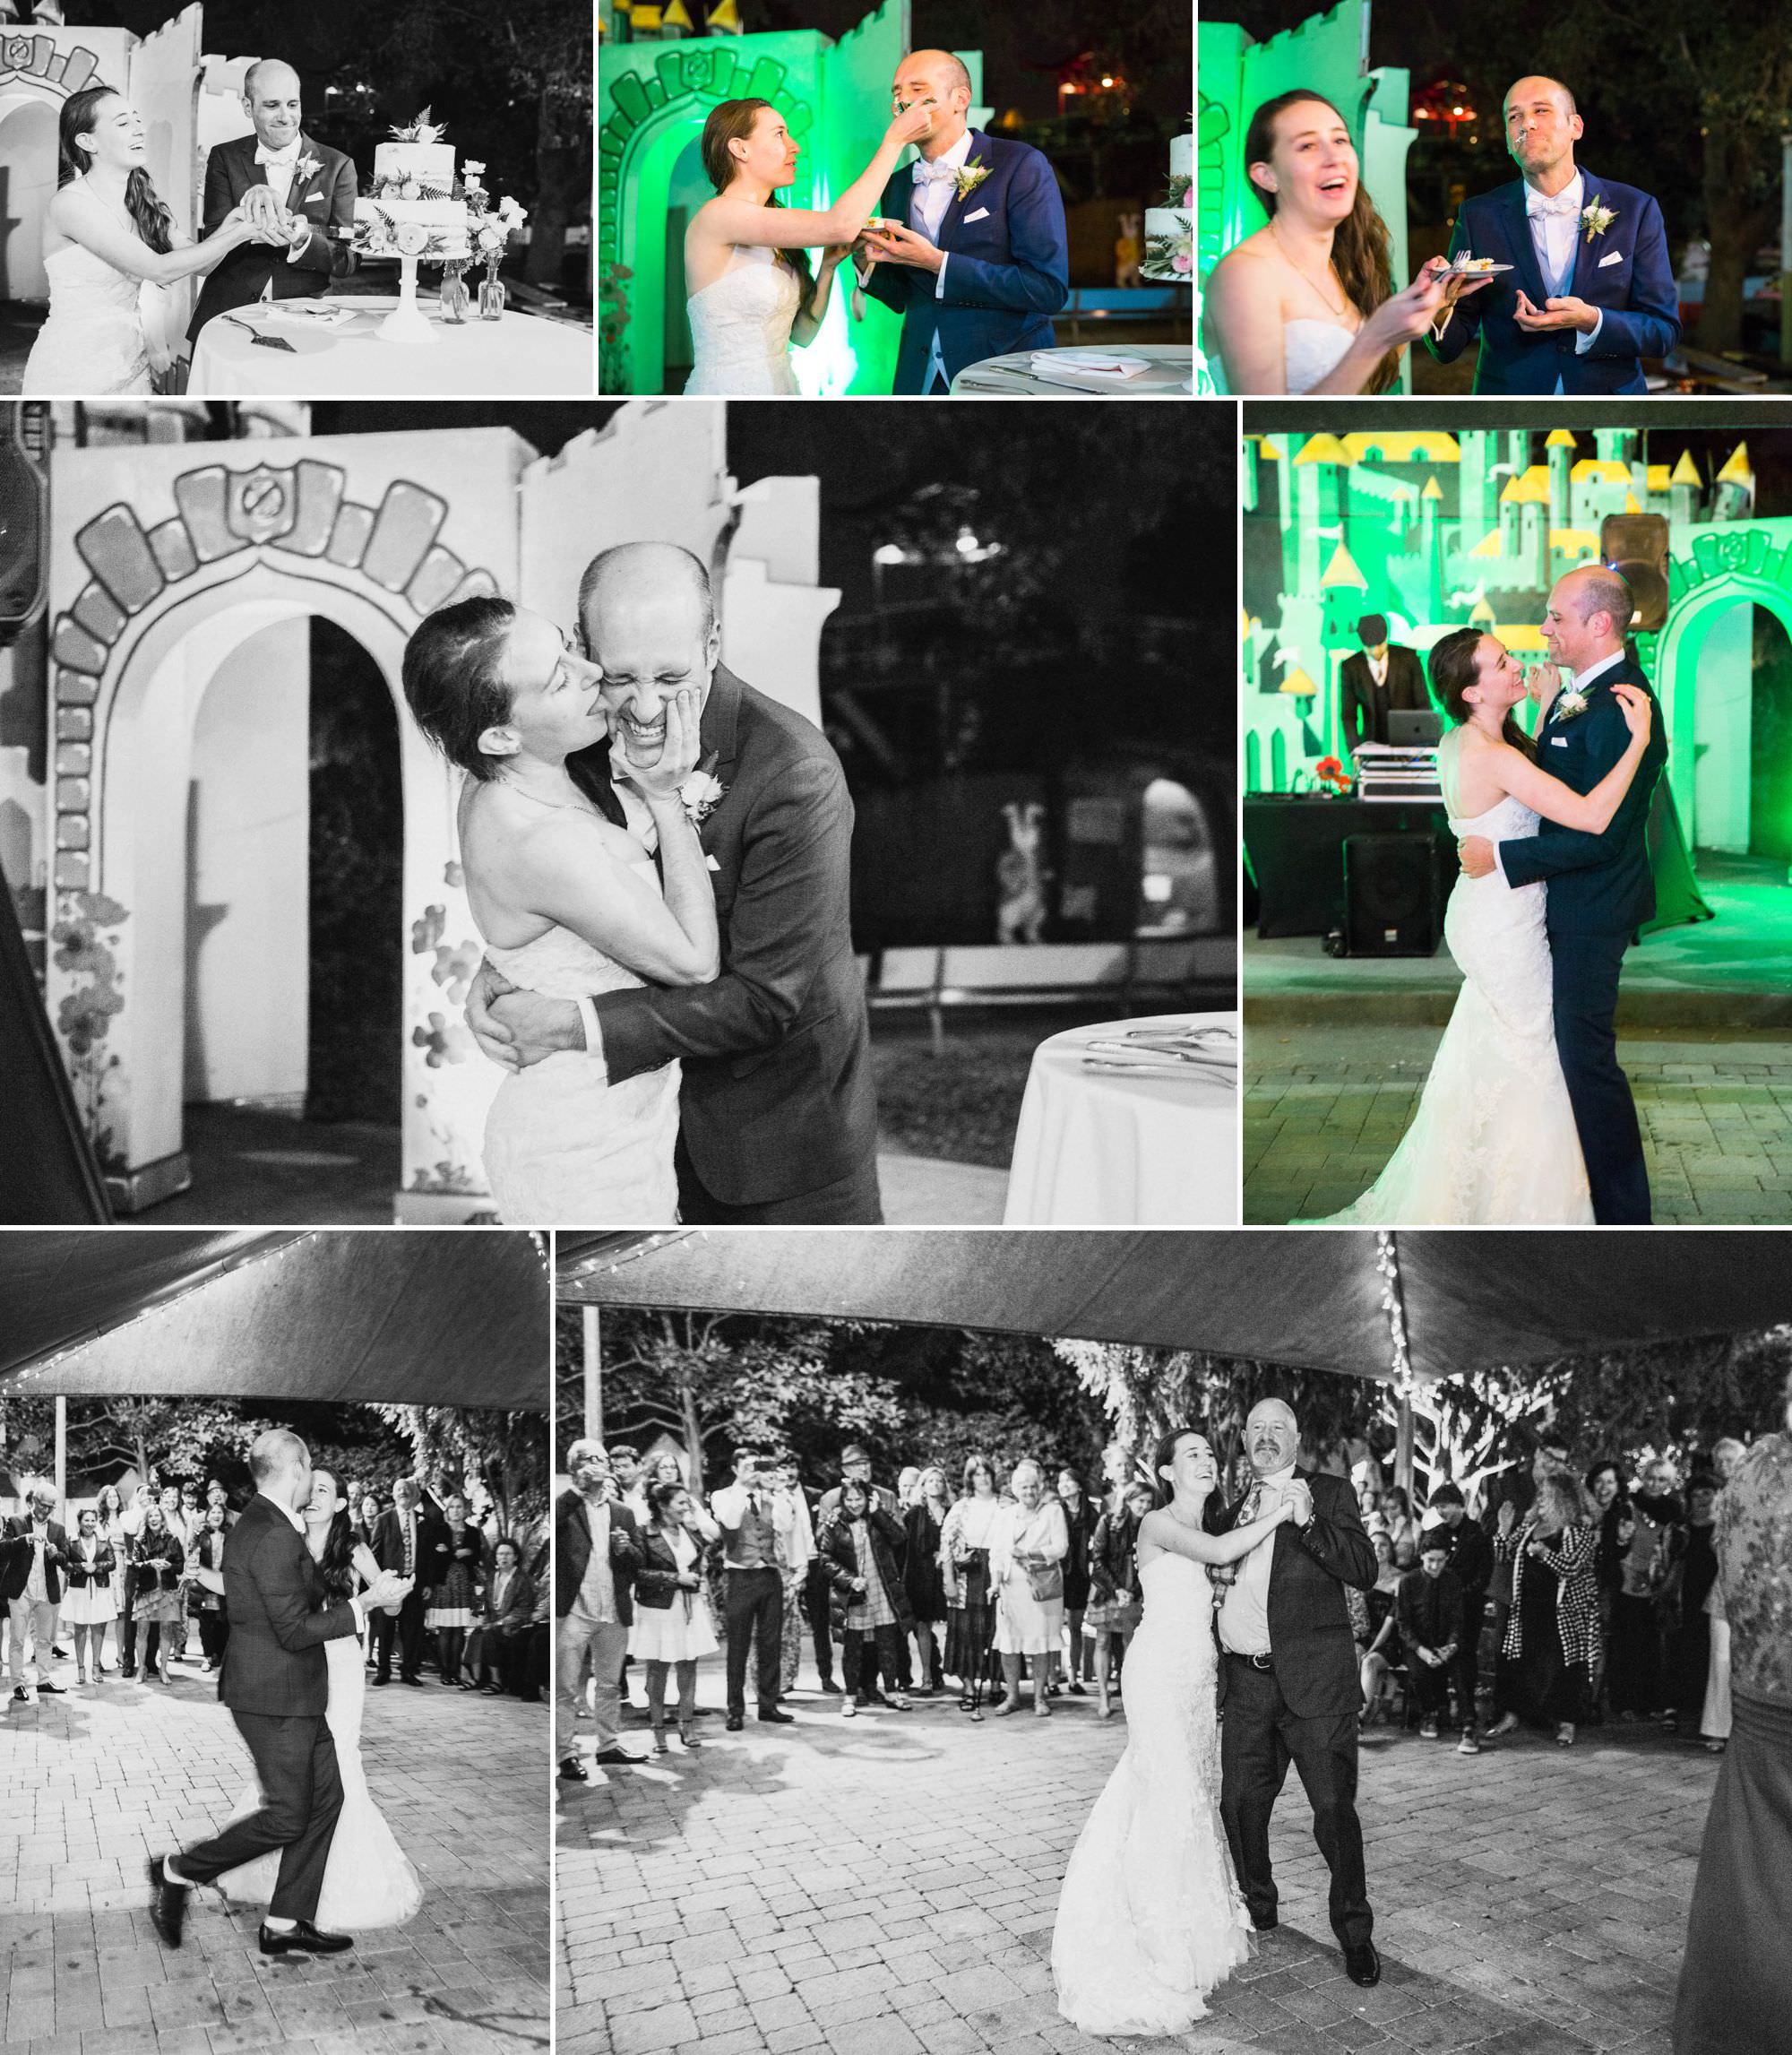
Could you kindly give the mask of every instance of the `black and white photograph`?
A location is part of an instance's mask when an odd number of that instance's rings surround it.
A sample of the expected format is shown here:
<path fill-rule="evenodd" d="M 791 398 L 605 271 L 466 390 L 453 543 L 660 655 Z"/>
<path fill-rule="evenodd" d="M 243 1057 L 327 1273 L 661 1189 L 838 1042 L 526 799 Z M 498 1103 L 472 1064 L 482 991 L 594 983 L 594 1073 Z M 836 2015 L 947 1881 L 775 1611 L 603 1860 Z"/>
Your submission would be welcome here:
<path fill-rule="evenodd" d="M 5 1597 L 7 1679 L 0 1803 L 11 1832 L 0 1876 L 0 2040 L 9 2050 L 114 2049 L 159 2055 L 206 2048 L 508 2051 L 547 2044 L 547 1688 L 550 1656 L 547 1401 L 549 1255 L 545 1236 L 212 1231 L 142 1235 L 104 1230 L 0 1236 L 0 1593 Z"/>
<path fill-rule="evenodd" d="M 1783 2042 L 1792 1694 L 1792 1274 L 1780 1239 L 1731 1230 L 1566 1237 L 1520 1232 L 737 1233 L 678 1230 L 556 1236 L 556 2044 L 562 2051 L 937 2050 L 1392 2051 L 1766 2055 Z"/>
<path fill-rule="evenodd" d="M 444 0 L 319 0 L 303 10 L 253 0 L 2 0 L 0 41 L 0 394 L 83 399 L 160 393 L 221 401 L 357 396 L 590 395 L 596 388 L 591 272 L 593 21 L 562 0 L 524 0 L 491 11 Z"/>
<path fill-rule="evenodd" d="M 1230 1224 L 1238 1208 L 1235 720 L 1225 693 L 1191 691 L 1191 675 L 1219 675 L 1230 604 L 1232 442 L 1226 426 L 1188 410 L 900 411 L 893 401 L 814 416 L 745 402 L 588 405 L 62 403 L 22 416 L 17 625 L 0 667 L 16 746 L 0 755 L 8 1028 L 28 1080 L 14 1115 L 33 1137 L 0 1172 L 9 1221 L 124 1219 L 152 1225 L 853 1223 Z"/>

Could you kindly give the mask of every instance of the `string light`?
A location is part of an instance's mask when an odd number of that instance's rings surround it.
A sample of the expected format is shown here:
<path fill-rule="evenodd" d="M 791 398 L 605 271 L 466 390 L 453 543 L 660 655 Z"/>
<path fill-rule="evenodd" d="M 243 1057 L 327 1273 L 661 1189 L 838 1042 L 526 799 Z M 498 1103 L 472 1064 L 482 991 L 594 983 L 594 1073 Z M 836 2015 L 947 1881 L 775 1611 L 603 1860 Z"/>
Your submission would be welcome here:
<path fill-rule="evenodd" d="M 1389 1323 L 1392 1374 L 1399 1396 L 1409 1399 L 1416 1386 L 1409 1352 L 1402 1282 L 1396 1237 L 1391 1230 L 1377 1230 L 1377 1267 L 1383 1280 L 1382 1305 Z"/>
<path fill-rule="evenodd" d="M 563 1284 L 587 1282 L 600 1275 L 613 1275 L 659 1248 L 675 1245 L 691 1238 L 706 1239 L 706 1230 L 680 1228 L 656 1232 L 633 1244 L 625 1252 L 607 1251 L 570 1260 L 564 1267 Z M 605 1256 L 613 1256 L 616 1259 L 606 1262 Z"/>

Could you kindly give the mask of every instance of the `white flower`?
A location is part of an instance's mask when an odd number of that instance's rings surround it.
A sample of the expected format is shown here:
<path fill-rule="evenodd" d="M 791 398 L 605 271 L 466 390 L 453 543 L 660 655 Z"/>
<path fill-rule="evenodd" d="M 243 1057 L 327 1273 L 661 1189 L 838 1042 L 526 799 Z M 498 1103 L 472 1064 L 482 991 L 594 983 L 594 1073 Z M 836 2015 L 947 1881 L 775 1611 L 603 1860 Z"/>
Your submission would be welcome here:
<path fill-rule="evenodd" d="M 1580 222 L 1586 231 L 1586 240 L 1590 245 L 1595 236 L 1603 234 L 1617 218 L 1616 212 L 1595 199 L 1581 211 Z"/>
<path fill-rule="evenodd" d="M 470 176 L 478 176 L 484 172 L 486 166 L 483 161 L 463 160 L 463 172 Z"/>
<path fill-rule="evenodd" d="M 678 787 L 678 798 L 694 824 L 700 823 L 725 796 L 726 787 L 711 773 L 699 770 L 692 773 Z"/>
<path fill-rule="evenodd" d="M 1555 703 L 1555 712 L 1559 716 L 1571 717 L 1585 712 L 1588 703 L 1585 691 L 1574 687 L 1571 687 L 1560 693 Z"/>

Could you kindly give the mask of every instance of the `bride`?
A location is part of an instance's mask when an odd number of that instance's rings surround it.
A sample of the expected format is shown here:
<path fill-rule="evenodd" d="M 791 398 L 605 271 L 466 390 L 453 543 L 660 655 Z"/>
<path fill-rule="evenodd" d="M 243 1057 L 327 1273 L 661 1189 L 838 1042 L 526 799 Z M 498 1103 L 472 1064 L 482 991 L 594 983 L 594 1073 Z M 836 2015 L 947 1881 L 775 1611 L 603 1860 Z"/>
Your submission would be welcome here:
<path fill-rule="evenodd" d="M 1443 937 L 1464 980 L 1411 1125 L 1374 1186 L 1344 1212 L 1320 1224 L 1585 1224 L 1594 1218 L 1581 1145 L 1555 1040 L 1550 952 L 1543 882 L 1510 888 L 1498 868 L 1480 879 L 1460 875 L 1447 905 Z M 1546 717 L 1560 680 L 1554 664 L 1538 665 L 1532 685 L 1498 638 L 1466 626 L 1443 637 L 1430 652 L 1430 688 L 1452 725 L 1438 749 L 1439 772 L 1452 833 L 1500 842 L 1535 835 L 1539 816 L 1592 835 L 1606 830 L 1627 791 L 1648 746 L 1654 704 L 1631 684 L 1612 683 L 1631 739 L 1620 760 L 1584 797 L 1538 766 L 1534 747 L 1509 711 L 1535 688 Z"/>
<path fill-rule="evenodd" d="M 1457 298 L 1490 281 L 1439 280 L 1444 259 L 1429 260 L 1411 287 L 1393 292 L 1388 230 L 1360 179 L 1357 155 L 1339 110 L 1317 93 L 1295 90 L 1259 106 L 1247 129 L 1245 151 L 1247 179 L 1270 220 L 1235 246 L 1214 270 L 1205 290 L 1205 341 L 1223 367 L 1225 389 L 1234 394 L 1354 394 L 1385 391 L 1398 376 L 1400 353 L 1443 318 Z"/>
<path fill-rule="evenodd" d="M 1294 1512 L 1292 1502 L 1221 1536 L 1202 1532 L 1202 1512 L 1219 1478 L 1209 1440 L 1193 1430 L 1177 1429 L 1159 1440 L 1151 1461 L 1157 1506 L 1141 1522 L 1136 1544 L 1144 1616 L 1125 1655 L 1128 1746 L 1091 1811 L 1071 1858 L 1059 1899 L 1051 1961 L 1062 2015 L 1086 2034 L 1174 2035 L 1206 2015 L 1205 1996 L 1248 1958 L 1250 1921 L 1235 1879 L 1221 1818 L 1213 1596 L 1204 1568 L 1237 1562 Z"/>
<path fill-rule="evenodd" d="M 149 394 L 153 367 L 140 304 L 144 284 L 165 286 L 211 270 L 232 250 L 258 237 L 237 209 L 211 237 L 194 246 L 178 235 L 143 166 L 145 151 L 142 117 L 116 91 L 96 86 L 69 95 L 60 114 L 58 189 L 48 208 L 45 267 L 50 281 L 50 310 L 26 361 L 22 389 L 26 397 Z"/>
<path fill-rule="evenodd" d="M 459 840 L 469 901 L 492 965 L 513 985 L 561 999 L 648 983 L 671 987 L 710 983 L 719 971 L 719 922 L 706 857 L 678 789 L 697 764 L 702 695 L 688 688 L 667 698 L 664 738 L 642 737 L 606 708 L 599 667 L 573 652 L 549 621 L 499 598 L 475 597 L 430 614 L 406 644 L 401 670 L 407 702 L 423 730 L 467 776 L 459 806 Z M 563 1050 L 504 1078 L 487 1119 L 484 1166 L 502 1219 L 531 1224 L 667 1225 L 676 1220 L 679 1065 L 674 1062 L 614 1084 L 584 1051 Z M 566 760 L 618 731 L 619 765 L 651 821 L 661 868 L 641 842 L 574 782 Z"/>
<path fill-rule="evenodd" d="M 798 392 L 788 350 L 814 341 L 825 315 L 834 273 L 868 220 L 905 147 L 927 134 L 935 110 L 920 102 L 894 116 L 872 161 L 830 207 L 821 210 L 785 210 L 775 195 L 793 183 L 799 146 L 771 104 L 759 98 L 719 102 L 705 120 L 701 143 L 702 164 L 717 194 L 696 210 L 685 233 L 685 271 L 695 361 L 685 394 L 792 395 Z M 819 271 L 811 274 L 807 249 L 823 250 Z"/>
<path fill-rule="evenodd" d="M 343 1790 L 343 1801 L 332 1840 L 314 1921 L 327 1929 L 368 1929 L 404 1924 L 422 1904 L 422 1885 L 369 1791 L 359 1744 L 366 1691 L 366 1647 L 351 1634 L 325 1642 L 329 1688 L 325 1713 Z M 382 1573 L 369 1548 L 355 1540 L 347 1502 L 330 1472 L 314 1470 L 311 1497 L 301 1511 L 310 1553 L 317 1563 L 330 1602 L 336 1603 L 376 1583 Z M 226 1897 L 263 1905 L 272 1899 L 282 1852 L 276 1849 L 215 1879 Z M 223 1591 L 222 1572 L 201 1569 L 194 1574 L 209 1589 Z M 231 1817 L 241 1818 L 257 1809 L 261 1800 L 253 1787 Z"/>

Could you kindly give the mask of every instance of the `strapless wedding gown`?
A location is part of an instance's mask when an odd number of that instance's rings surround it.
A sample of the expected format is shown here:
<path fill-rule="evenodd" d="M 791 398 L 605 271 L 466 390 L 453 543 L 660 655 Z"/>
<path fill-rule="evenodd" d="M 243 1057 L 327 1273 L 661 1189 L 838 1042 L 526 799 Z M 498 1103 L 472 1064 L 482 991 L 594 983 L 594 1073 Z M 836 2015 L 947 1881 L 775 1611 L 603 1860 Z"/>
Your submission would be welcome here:
<path fill-rule="evenodd" d="M 1232 1871 L 1219 1808 L 1220 1779 L 1211 1587 L 1202 1565 L 1166 1552 L 1142 1567 L 1142 1622 L 1127 1651 L 1124 1677 L 1128 1746 L 1085 1823 L 1064 1880 L 1053 1939 L 1052 1964 L 1061 2013 L 1086 2034 L 1168 2035 L 1182 2032 L 1206 2014 L 1205 1997 L 1249 1957 L 1251 1925 Z"/>
<path fill-rule="evenodd" d="M 516 1226 L 650 1226 L 674 1223 L 678 1207 L 675 1162 L 681 1068 L 676 1062 L 612 1084 L 583 1050 L 558 1052 L 519 1073 L 507 1073 L 490 1108 L 484 1139 L 484 1166 L 502 1220 Z M 646 981 L 566 928 L 556 926 L 520 948 L 487 947 L 487 958 L 510 982 L 548 997 L 569 999 L 642 986 Z M 651 858 L 644 851 L 628 861 L 659 889 L 659 880 Z"/>
<path fill-rule="evenodd" d="M 684 391 L 688 395 L 788 396 L 800 393 L 789 355 L 791 328 L 802 299 L 798 275 L 769 247 L 739 246 L 721 276 L 686 300 L 694 346 L 694 369 Z"/>
<path fill-rule="evenodd" d="M 1584 1161 L 1554 1037 L 1551 951 L 1546 929 L 1546 885 L 1540 882 L 1512 889 L 1496 871 L 1481 880 L 1460 875 L 1447 904 L 1443 940 L 1465 979 L 1410 1126 L 1375 1185 L 1348 1209 L 1319 1224 L 1544 1225 L 1591 1223 L 1593 1217 Z M 1450 817 L 1452 833 L 1498 842 L 1534 836 L 1538 816 L 1510 795 L 1475 818 Z M 1447 764 L 1448 736 L 1439 759 Z"/>
<path fill-rule="evenodd" d="M 1354 332 L 1331 322 L 1314 319 L 1297 319 L 1283 324 L 1285 393 L 1292 396 L 1307 393 L 1338 366 L 1354 339 Z M 1225 396 L 1230 393 L 1224 376 L 1223 360 L 1216 346 L 1210 348 L 1209 356 L 1217 393 Z"/>
<path fill-rule="evenodd" d="M 26 398 L 142 394 L 151 393 L 151 363 L 140 308 L 142 286 L 77 244 L 70 243 L 50 254 L 44 262 L 50 286 L 49 314 L 27 358 L 21 391 Z"/>
<path fill-rule="evenodd" d="M 323 1930 L 363 1930 L 404 1924 L 418 1912 L 424 1895 L 418 1872 L 398 1843 L 369 1789 L 359 1747 L 366 1694 L 365 1648 L 358 1637 L 347 1635 L 324 1644 L 328 1674 L 326 1718 L 334 1745 L 343 1792 L 343 1803 L 331 1843 L 314 1922 Z M 228 1898 L 264 1906 L 272 1900 L 280 1857 L 276 1850 L 215 1879 Z M 248 1816 L 262 1801 L 254 1786 L 233 1811 L 232 1819 Z"/>

